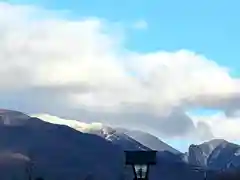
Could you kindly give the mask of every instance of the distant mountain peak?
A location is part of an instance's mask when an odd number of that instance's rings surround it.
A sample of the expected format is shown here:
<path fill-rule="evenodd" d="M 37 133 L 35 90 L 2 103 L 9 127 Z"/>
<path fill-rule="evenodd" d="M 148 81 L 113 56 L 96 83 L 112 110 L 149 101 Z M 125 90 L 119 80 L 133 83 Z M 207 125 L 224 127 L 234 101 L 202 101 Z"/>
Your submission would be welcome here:
<path fill-rule="evenodd" d="M 212 139 L 212 140 L 202 143 L 203 144 L 208 144 L 215 147 L 223 143 L 225 143 L 229 142 L 223 139 Z"/>
<path fill-rule="evenodd" d="M 129 130 L 121 128 L 118 128 L 127 135 L 139 142 L 145 146 L 153 150 L 162 151 L 168 151 L 174 154 L 181 154 L 181 152 L 180 152 L 169 145 L 161 140 L 157 137 L 147 132 L 146 132 L 139 130 Z"/>
<path fill-rule="evenodd" d="M 12 110 L 4 109 L 0 109 L 0 125 L 6 125 L 10 126 L 21 125 L 26 122 L 26 121 L 31 117 L 21 112 Z"/>
<path fill-rule="evenodd" d="M 205 142 L 199 145 L 199 146 L 204 152 L 205 153 L 208 155 L 217 147 L 222 144 L 224 144 L 229 143 L 225 140 L 223 139 L 212 139 L 212 140 Z"/>
<path fill-rule="evenodd" d="M 240 155 L 239 157 L 240 151 L 240 146 L 236 144 L 227 141 L 223 139 L 213 139 L 211 140 L 198 145 L 190 145 L 189 150 L 187 154 L 186 152 L 187 158 L 184 159 L 188 159 L 188 163 L 205 167 L 215 169 L 229 168 L 233 166 L 239 166 L 240 164 Z"/>

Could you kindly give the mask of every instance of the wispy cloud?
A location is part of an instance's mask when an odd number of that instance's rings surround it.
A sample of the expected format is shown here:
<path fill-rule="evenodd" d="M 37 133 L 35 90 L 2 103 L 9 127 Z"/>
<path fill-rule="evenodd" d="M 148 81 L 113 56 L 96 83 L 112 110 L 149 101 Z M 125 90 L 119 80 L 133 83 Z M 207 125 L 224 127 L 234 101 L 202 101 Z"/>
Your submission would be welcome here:
<path fill-rule="evenodd" d="M 139 30 L 143 29 L 147 29 L 148 27 L 148 23 L 144 20 L 139 20 L 133 23 L 133 28 L 136 29 L 141 29 Z"/>

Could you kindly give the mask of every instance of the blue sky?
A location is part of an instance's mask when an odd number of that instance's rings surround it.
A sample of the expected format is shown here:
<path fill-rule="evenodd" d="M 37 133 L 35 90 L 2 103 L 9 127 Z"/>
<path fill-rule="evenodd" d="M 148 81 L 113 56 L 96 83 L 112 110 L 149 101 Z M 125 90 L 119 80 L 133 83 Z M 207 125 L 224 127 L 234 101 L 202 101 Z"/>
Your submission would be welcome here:
<path fill-rule="evenodd" d="M 95 16 L 106 19 L 113 22 L 117 21 L 129 24 L 139 20 L 143 20 L 147 22 L 148 28 L 143 30 L 129 29 L 127 36 L 127 40 L 126 45 L 129 49 L 140 52 L 151 52 L 159 50 L 175 51 L 181 49 L 188 49 L 204 55 L 208 58 L 213 60 L 220 64 L 228 67 L 232 76 L 239 77 L 240 61 L 239 48 L 240 50 L 240 25 L 239 21 L 240 13 L 239 9 L 240 5 L 240 1 L 234 0 L 227 1 L 225 0 L 203 0 L 199 1 L 185 0 L 113 0 L 37 0 L 8 0 L 4 2 L 20 4 L 32 4 L 51 9 L 69 10 L 71 13 L 71 18 L 77 19 L 83 17 Z M 197 109 L 192 112 L 198 114 L 209 114 L 214 113 L 217 111 Z M 185 148 L 186 145 L 179 145 L 179 141 L 173 143 L 180 148 Z"/>

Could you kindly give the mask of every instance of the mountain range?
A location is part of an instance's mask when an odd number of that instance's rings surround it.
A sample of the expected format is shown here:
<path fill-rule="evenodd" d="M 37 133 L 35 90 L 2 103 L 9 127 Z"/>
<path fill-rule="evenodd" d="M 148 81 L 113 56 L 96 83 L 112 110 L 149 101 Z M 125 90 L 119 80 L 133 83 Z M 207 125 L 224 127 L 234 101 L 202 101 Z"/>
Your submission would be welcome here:
<path fill-rule="evenodd" d="M 203 179 L 204 171 L 210 175 L 223 170 L 240 167 L 240 146 L 224 140 L 216 139 L 209 141 L 199 145 L 191 145 L 187 153 L 180 152 L 149 133 L 121 128 L 115 128 L 103 126 L 82 132 L 80 127 L 81 123 L 67 121 L 53 123 L 47 119 L 41 119 L 29 116 L 20 112 L 2 109 L 0 112 L 0 176 L 6 179 L 26 179 L 27 174 L 32 174 L 33 177 L 41 176 L 47 179 L 94 179 L 98 180 L 109 179 L 133 179 L 133 174 L 131 168 L 124 165 L 124 150 L 157 150 L 157 165 L 150 168 L 150 179 L 154 180 L 161 179 L 167 180 L 182 179 Z"/>

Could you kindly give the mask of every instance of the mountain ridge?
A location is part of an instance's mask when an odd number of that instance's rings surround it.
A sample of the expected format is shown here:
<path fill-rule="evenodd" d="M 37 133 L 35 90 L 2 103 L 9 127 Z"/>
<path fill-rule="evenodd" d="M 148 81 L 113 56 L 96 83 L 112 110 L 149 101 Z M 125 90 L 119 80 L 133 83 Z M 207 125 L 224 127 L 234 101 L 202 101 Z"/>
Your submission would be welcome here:
<path fill-rule="evenodd" d="M 22 171 L 27 158 L 33 162 L 37 168 L 34 174 L 42 174 L 52 179 L 78 178 L 83 179 L 90 173 L 93 179 L 119 179 L 125 171 L 126 175 L 125 179 L 132 179 L 133 174 L 131 168 L 124 168 L 124 150 L 151 150 L 151 147 L 146 146 L 146 142 L 142 144 L 139 139 L 137 140 L 130 136 L 129 132 L 125 134 L 121 131 L 107 126 L 99 126 L 96 128 L 88 128 L 88 131 L 81 132 L 78 122 L 56 124 L 34 117 L 24 116 L 20 113 L 21 116 L 9 116 L 10 122 L 0 124 L 0 157 L 2 152 L 10 152 L 6 157 L 14 161 L 17 156 L 20 163 L 10 164 L 10 169 L 16 169 L 16 172 Z M 240 159 L 240 153 L 239 146 L 224 140 L 214 140 L 198 145 L 193 145 L 188 148 L 193 153 L 177 153 L 168 151 L 169 146 L 165 146 L 164 142 L 159 139 L 154 138 L 154 143 L 162 145 L 157 153 L 157 165 L 151 168 L 151 179 L 156 180 L 160 177 L 165 180 L 186 179 L 192 179 L 199 180 L 203 178 L 202 170 L 206 171 L 210 168 L 217 170 L 221 168 L 231 168 L 239 165 Z M 149 134 L 138 130 L 141 135 L 149 137 Z M 4 111 L 2 115 L 6 116 L 8 112 Z M 147 140 L 152 140 L 152 136 L 150 136 Z M 183 157 L 188 160 L 183 161 Z M 1 171 L 3 173 L 9 171 Z M 70 127 L 77 125 L 76 127 Z M 203 166 L 205 162 L 206 166 Z"/>

